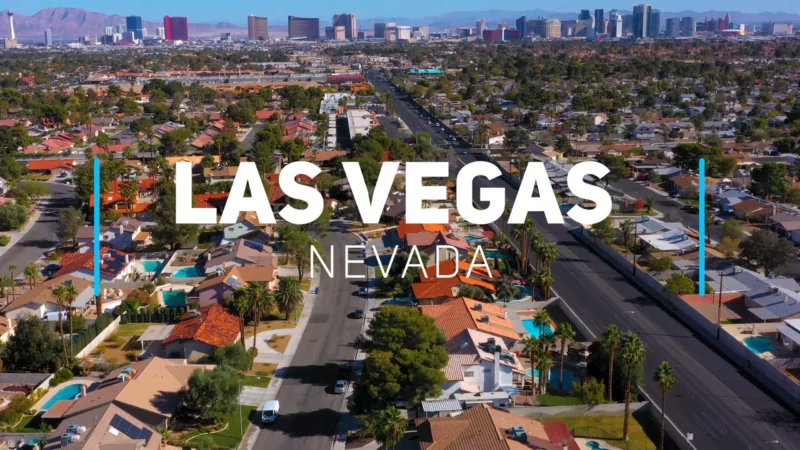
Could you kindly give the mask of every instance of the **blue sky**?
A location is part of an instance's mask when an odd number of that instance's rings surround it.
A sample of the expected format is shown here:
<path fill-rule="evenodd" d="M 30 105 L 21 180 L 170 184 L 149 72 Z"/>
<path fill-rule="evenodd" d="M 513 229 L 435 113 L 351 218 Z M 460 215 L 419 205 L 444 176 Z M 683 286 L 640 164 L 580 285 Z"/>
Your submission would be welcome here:
<path fill-rule="evenodd" d="M 483 11 L 490 9 L 499 9 L 513 11 L 538 8 L 555 11 L 574 11 L 598 8 L 610 9 L 615 8 L 630 10 L 635 1 L 593 1 L 581 0 L 573 2 L 542 3 L 525 0 L 505 0 L 501 2 L 487 2 L 483 0 L 427 0 L 379 1 L 355 0 L 334 2 L 327 0 L 307 0 L 295 2 L 278 2 L 267 0 L 137 0 L 125 2 L 112 2 L 105 0 L 27 0 L 3 5 L 27 16 L 47 7 L 75 7 L 108 14 L 135 14 L 143 16 L 147 20 L 158 20 L 165 15 L 186 15 L 191 22 L 208 23 L 227 21 L 242 25 L 246 23 L 246 16 L 252 14 L 268 16 L 275 25 L 285 23 L 287 15 L 319 17 L 329 21 L 332 14 L 339 12 L 351 12 L 364 19 L 388 16 L 414 18 L 445 14 L 450 12 Z M 671 0 L 662 3 L 650 2 L 655 7 L 659 7 L 666 11 L 685 11 L 727 10 L 752 13 L 761 12 L 800 12 L 800 3 L 796 0 L 771 0 L 764 2 L 757 2 L 741 0 L 711 0 L 700 2 L 689 0 Z"/>

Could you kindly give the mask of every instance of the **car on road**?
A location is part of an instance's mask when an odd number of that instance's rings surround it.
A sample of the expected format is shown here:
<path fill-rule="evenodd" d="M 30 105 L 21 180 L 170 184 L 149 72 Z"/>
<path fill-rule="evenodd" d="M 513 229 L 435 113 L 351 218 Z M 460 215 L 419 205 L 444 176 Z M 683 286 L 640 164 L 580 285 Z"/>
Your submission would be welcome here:
<path fill-rule="evenodd" d="M 360 309 L 356 309 L 352 314 L 352 317 L 355 319 L 362 319 L 364 316 L 364 310 L 359 308 Z"/>
<path fill-rule="evenodd" d="M 262 424 L 267 424 L 276 422 L 278 418 L 279 414 L 279 410 L 280 406 L 279 401 L 275 400 L 268 400 L 260 407 L 261 413 L 261 420 Z"/>
<path fill-rule="evenodd" d="M 367 297 L 368 295 L 368 289 L 364 287 L 360 287 L 358 292 L 359 296 L 363 297 Z"/>
<path fill-rule="evenodd" d="M 334 393 L 339 394 L 343 394 L 346 392 L 347 386 L 347 381 L 345 380 L 338 380 L 335 384 L 334 389 Z"/>
<path fill-rule="evenodd" d="M 51 276 L 59 270 L 61 269 L 61 266 L 53 263 L 54 264 L 49 264 L 42 269 L 42 275 L 46 277 L 50 277 Z"/>
<path fill-rule="evenodd" d="M 413 307 L 417 306 L 417 302 L 416 302 L 409 298 L 393 298 L 382 303 L 382 306 L 386 305 L 405 306 Z"/>

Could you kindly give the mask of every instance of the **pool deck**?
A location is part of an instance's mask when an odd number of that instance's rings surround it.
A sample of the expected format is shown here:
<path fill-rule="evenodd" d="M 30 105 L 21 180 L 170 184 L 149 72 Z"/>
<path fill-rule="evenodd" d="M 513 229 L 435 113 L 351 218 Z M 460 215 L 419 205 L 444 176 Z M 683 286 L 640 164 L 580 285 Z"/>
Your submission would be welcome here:
<path fill-rule="evenodd" d="M 73 385 L 86 385 L 88 389 L 88 387 L 99 380 L 91 378 L 74 378 L 56 386 L 50 389 L 32 408 L 34 410 L 39 410 L 59 391 L 63 388 Z"/>
<path fill-rule="evenodd" d="M 775 327 L 776 323 L 768 323 L 764 324 L 724 324 L 723 329 L 730 334 L 745 347 L 744 339 L 752 337 L 761 337 L 769 339 L 772 347 L 772 351 L 767 351 L 759 354 L 754 352 L 753 353 L 763 359 L 790 358 L 798 358 L 796 354 L 785 348 L 777 338 L 777 333 Z"/>
<path fill-rule="evenodd" d="M 589 449 L 606 450 L 622 450 L 617 447 L 613 446 L 609 444 L 605 441 L 600 439 L 595 439 L 575 438 L 575 440 L 581 450 Z M 589 447 L 586 443 L 592 441 L 599 443 L 599 447 Z"/>
<path fill-rule="evenodd" d="M 157 288 L 157 296 L 159 303 L 163 306 L 167 306 L 164 302 L 163 293 L 173 291 L 184 291 L 187 296 L 192 291 L 194 287 L 189 285 L 171 284 L 166 284 Z"/>

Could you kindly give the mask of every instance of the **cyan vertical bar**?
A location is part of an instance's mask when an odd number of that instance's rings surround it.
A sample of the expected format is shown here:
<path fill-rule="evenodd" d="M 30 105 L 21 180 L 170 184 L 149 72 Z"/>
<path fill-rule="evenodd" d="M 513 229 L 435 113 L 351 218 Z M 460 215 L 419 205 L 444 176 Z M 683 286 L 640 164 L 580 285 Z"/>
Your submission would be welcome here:
<path fill-rule="evenodd" d="M 100 205 L 102 201 L 100 190 L 100 160 L 96 157 L 94 160 L 94 181 L 93 185 L 94 191 L 94 209 L 93 213 L 94 241 L 94 294 L 96 297 L 100 295 L 100 269 L 101 265 L 100 242 Z"/>
<path fill-rule="evenodd" d="M 706 188 L 705 177 L 705 161 L 703 157 L 699 161 L 699 185 L 698 189 L 699 197 L 699 224 L 698 228 L 699 248 L 699 279 L 698 277 L 699 293 L 701 296 L 705 295 L 705 245 L 706 241 L 705 218 L 706 213 L 705 202 L 706 196 L 705 192 Z"/>

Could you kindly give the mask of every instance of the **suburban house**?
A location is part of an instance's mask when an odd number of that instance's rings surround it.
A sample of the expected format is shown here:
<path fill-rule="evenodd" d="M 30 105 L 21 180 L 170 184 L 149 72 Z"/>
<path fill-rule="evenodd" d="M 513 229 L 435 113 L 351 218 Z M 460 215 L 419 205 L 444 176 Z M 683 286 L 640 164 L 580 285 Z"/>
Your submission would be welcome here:
<path fill-rule="evenodd" d="M 277 255 L 274 255 L 272 247 L 244 239 L 238 239 L 235 241 L 220 245 L 205 252 L 200 257 L 205 259 L 204 267 L 206 273 L 211 273 L 232 266 L 257 265 L 263 265 L 277 267 L 278 263 Z"/>
<path fill-rule="evenodd" d="M 264 282 L 270 290 L 274 290 L 279 282 L 277 266 L 251 265 L 239 266 L 233 265 L 224 270 L 221 269 L 210 275 L 195 288 L 191 296 L 197 298 L 201 307 L 222 302 L 230 298 L 235 290 L 251 282 Z"/>
<path fill-rule="evenodd" d="M 102 281 L 125 281 L 134 271 L 135 256 L 109 247 L 105 247 L 101 249 L 101 262 L 100 273 Z M 76 253 L 66 254 L 62 257 L 61 264 L 61 268 L 52 276 L 54 278 L 70 274 L 76 277 L 90 280 L 94 280 L 94 252 L 90 251 L 85 253 Z"/>
<path fill-rule="evenodd" d="M 27 163 L 27 171 L 39 174 L 50 175 L 54 175 L 54 174 L 67 176 L 70 175 L 76 166 L 76 162 L 73 160 L 34 160 Z"/>
<path fill-rule="evenodd" d="M 455 236 L 453 233 L 435 232 L 424 230 L 418 232 L 406 234 L 405 239 L 407 248 L 416 247 L 420 253 L 428 255 L 428 266 L 433 265 L 438 261 L 443 261 L 453 259 L 467 259 L 470 248 L 469 244 L 462 238 Z"/>
<path fill-rule="evenodd" d="M 85 449 L 106 448 L 101 445 L 91 446 L 92 441 L 97 444 L 104 442 L 119 444 L 121 439 L 128 441 L 128 446 L 122 448 L 159 448 L 161 439 L 155 431 L 157 427 L 168 427 L 172 417 L 182 403 L 182 391 L 187 385 L 189 377 L 195 370 L 210 370 L 213 366 L 187 364 L 186 360 L 153 357 L 112 371 L 102 380 L 87 387 L 81 396 L 73 400 L 59 400 L 43 414 L 42 419 L 48 421 L 62 420 L 56 434 L 61 436 L 69 425 L 80 425 L 86 428 L 86 435 L 81 435 L 80 442 Z M 146 443 L 144 447 L 130 446 L 139 443 Z M 157 441 L 157 446 L 150 446 L 151 440 Z"/>
<path fill-rule="evenodd" d="M 259 243 L 266 243 L 273 232 L 273 228 L 271 224 L 263 223 L 259 221 L 257 214 L 253 211 L 239 213 L 238 222 L 227 226 L 223 230 L 223 237 L 221 243 L 224 244 L 229 243 L 238 239 L 245 239 Z"/>
<path fill-rule="evenodd" d="M 101 226 L 100 233 L 100 239 L 103 245 L 108 245 L 118 250 L 134 249 L 140 246 L 147 245 L 151 240 L 149 232 L 140 231 L 144 223 L 137 220 L 124 217 L 120 217 L 110 226 Z M 79 229 L 75 236 L 79 246 L 84 247 L 91 248 L 94 242 L 94 226 L 86 226 Z"/>
<path fill-rule="evenodd" d="M 505 141 L 504 129 L 503 128 L 502 123 L 496 122 L 488 124 L 488 142 L 489 146 L 496 145 L 503 145 Z"/>
<path fill-rule="evenodd" d="M 14 333 L 14 330 L 16 323 L 13 319 L 2 315 L 0 315 L 0 343 L 6 343 Z"/>
<path fill-rule="evenodd" d="M 732 206 L 732 212 L 735 217 L 742 220 L 750 221 L 765 222 L 767 218 L 773 215 L 774 211 L 773 207 L 755 198 L 751 198 L 740 202 Z"/>
<path fill-rule="evenodd" d="M 225 181 L 233 181 L 238 171 L 239 166 L 217 166 L 213 167 L 207 167 L 203 169 L 203 176 L 206 183 L 209 184 Z"/>
<path fill-rule="evenodd" d="M 800 318 L 800 285 L 793 278 L 779 277 L 768 278 L 756 272 L 728 263 L 722 263 L 718 269 L 706 271 L 706 280 L 716 291 L 724 293 L 741 293 L 744 297 L 744 305 L 748 311 L 761 321 L 777 321 L 796 318 Z"/>
<path fill-rule="evenodd" d="M 389 195 L 382 213 L 381 220 L 390 223 L 397 223 L 405 217 L 406 211 L 405 192 L 397 192 Z"/>
<path fill-rule="evenodd" d="M 481 302 L 463 297 L 451 299 L 439 305 L 418 306 L 419 310 L 425 315 L 433 318 L 438 326 L 443 332 L 446 339 L 451 339 L 468 329 L 474 329 L 486 333 L 503 340 L 505 345 L 510 348 L 521 339 L 520 335 L 515 331 L 514 326 L 506 317 L 504 308 L 496 305 Z"/>
<path fill-rule="evenodd" d="M 213 304 L 202 307 L 198 310 L 191 310 L 186 313 L 180 322 L 176 324 L 167 338 L 161 341 L 169 358 L 183 358 L 190 362 L 196 362 L 206 360 L 214 349 L 226 346 L 237 342 L 240 337 L 240 322 L 238 317 L 228 311 L 226 307 L 219 304 Z"/>
<path fill-rule="evenodd" d="M 800 233 L 794 233 L 800 231 L 800 216 L 799 216 L 782 212 L 771 216 L 766 219 L 770 229 L 779 235 L 779 236 L 792 238 L 793 242 L 800 243 L 800 239 L 796 240 L 795 239 L 795 235 L 800 238 Z"/>
<path fill-rule="evenodd" d="M 69 275 L 64 275 L 40 282 L 33 288 L 22 293 L 12 302 L 3 308 L 2 313 L 9 321 L 17 321 L 24 316 L 31 315 L 50 321 L 58 321 L 59 311 L 66 317 L 66 312 L 60 308 L 57 301 L 53 295 L 53 290 L 60 285 L 72 284 L 79 295 L 69 307 L 79 315 L 82 315 L 94 301 L 94 295 L 91 279 Z"/>
<path fill-rule="evenodd" d="M 539 422 L 524 416 L 520 416 L 486 404 L 479 404 L 457 415 L 449 417 L 416 418 L 417 442 L 420 450 L 436 449 L 459 450 L 520 450 L 524 449 L 569 450 L 581 450 L 564 422 Z"/>

